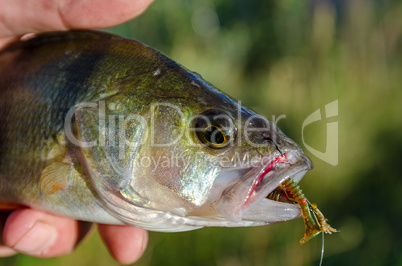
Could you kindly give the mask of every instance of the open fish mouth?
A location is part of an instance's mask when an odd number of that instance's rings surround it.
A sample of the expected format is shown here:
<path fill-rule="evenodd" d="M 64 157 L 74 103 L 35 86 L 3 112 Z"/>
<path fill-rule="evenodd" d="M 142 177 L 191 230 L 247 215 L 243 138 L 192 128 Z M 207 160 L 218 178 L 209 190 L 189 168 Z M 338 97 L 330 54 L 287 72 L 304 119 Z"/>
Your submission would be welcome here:
<path fill-rule="evenodd" d="M 273 223 L 289 220 L 301 217 L 301 213 L 299 205 L 288 199 L 279 186 L 286 180 L 291 178 L 297 183 L 301 180 L 306 173 L 313 168 L 312 162 L 302 153 L 298 151 L 291 151 L 279 155 L 270 159 L 268 157 L 261 160 L 262 166 L 253 168 L 235 182 L 234 182 L 223 190 L 222 195 L 217 205 L 217 210 L 236 226 L 243 226 L 240 224 L 257 225 Z"/>
<path fill-rule="evenodd" d="M 289 160 L 286 153 L 277 157 L 273 160 L 269 162 L 255 178 L 244 203 L 242 208 L 245 208 L 253 202 L 261 200 L 261 196 L 265 196 L 265 198 L 274 200 L 282 202 L 289 202 L 285 197 L 280 197 L 281 189 L 279 189 L 279 185 L 289 178 L 293 178 L 294 181 L 298 183 L 303 177 L 309 169 L 307 164 L 298 162 L 294 164 Z M 274 195 L 272 194 L 276 191 L 279 192 Z M 276 194 L 279 197 L 275 197 Z M 265 194 L 268 192 L 270 194 Z M 276 187 L 273 189 L 271 188 Z"/>

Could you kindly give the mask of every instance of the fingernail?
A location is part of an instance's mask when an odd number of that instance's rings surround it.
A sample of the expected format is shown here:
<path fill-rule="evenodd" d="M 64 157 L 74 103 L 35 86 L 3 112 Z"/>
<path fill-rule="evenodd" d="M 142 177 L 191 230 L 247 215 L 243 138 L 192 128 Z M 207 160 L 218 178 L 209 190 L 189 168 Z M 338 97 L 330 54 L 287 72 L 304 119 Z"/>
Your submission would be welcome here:
<path fill-rule="evenodd" d="M 33 255 L 38 255 L 45 254 L 49 249 L 55 242 L 57 238 L 58 234 L 56 228 L 46 223 L 39 221 L 37 221 L 32 228 L 29 229 L 18 241 L 13 248 L 19 252 L 28 254 Z"/>
<path fill-rule="evenodd" d="M 14 255 L 17 253 L 14 249 L 4 246 L 0 246 L 0 257 L 6 257 Z"/>

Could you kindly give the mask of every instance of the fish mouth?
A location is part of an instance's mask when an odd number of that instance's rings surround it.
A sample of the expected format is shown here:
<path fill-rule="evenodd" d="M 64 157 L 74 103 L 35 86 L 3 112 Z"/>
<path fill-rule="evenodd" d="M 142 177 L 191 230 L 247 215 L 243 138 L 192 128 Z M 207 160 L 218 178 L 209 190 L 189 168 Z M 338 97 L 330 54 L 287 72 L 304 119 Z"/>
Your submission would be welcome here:
<path fill-rule="evenodd" d="M 235 224 L 247 223 L 250 226 L 250 222 L 256 225 L 274 223 L 293 219 L 301 217 L 301 213 L 299 205 L 282 197 L 272 197 L 273 191 L 280 191 L 279 187 L 286 179 L 291 178 L 297 183 L 302 179 L 307 172 L 313 168 L 313 164 L 309 158 L 301 152 L 297 151 L 289 151 L 289 152 L 274 156 L 264 157 L 260 162 L 262 166 L 254 167 L 250 170 L 237 181 L 228 186 L 222 193 L 222 195 L 217 205 L 217 210 L 229 220 Z"/>
<path fill-rule="evenodd" d="M 244 208 L 256 201 L 260 200 L 261 196 L 265 196 L 267 199 L 271 193 L 283 182 L 288 178 L 292 177 L 295 182 L 298 183 L 309 169 L 307 164 L 298 162 L 295 163 L 288 159 L 288 154 L 286 153 L 279 156 L 272 160 L 265 166 L 261 170 L 254 180 L 247 196 L 243 205 L 243 209 Z"/>

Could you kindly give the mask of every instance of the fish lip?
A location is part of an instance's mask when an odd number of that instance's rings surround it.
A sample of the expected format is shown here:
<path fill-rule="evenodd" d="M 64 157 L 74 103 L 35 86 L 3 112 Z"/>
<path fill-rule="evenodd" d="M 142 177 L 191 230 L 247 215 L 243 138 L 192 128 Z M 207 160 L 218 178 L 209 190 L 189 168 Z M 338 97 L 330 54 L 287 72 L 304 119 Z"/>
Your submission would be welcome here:
<path fill-rule="evenodd" d="M 250 208 L 255 204 L 259 202 L 287 179 L 292 177 L 297 184 L 300 181 L 308 171 L 312 169 L 314 166 L 310 159 L 302 153 L 291 151 L 280 155 L 269 161 L 261 167 L 257 175 L 254 175 L 254 180 L 251 186 L 249 186 L 249 190 L 242 207 L 243 211 Z M 289 202 L 284 204 L 290 204 Z"/>

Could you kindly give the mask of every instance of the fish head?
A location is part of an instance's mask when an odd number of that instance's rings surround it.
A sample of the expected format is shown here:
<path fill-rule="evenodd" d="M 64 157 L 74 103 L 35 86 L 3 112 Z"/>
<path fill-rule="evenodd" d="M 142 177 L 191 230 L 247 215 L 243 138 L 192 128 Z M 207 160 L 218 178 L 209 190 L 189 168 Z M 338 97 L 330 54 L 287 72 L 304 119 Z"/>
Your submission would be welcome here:
<path fill-rule="evenodd" d="M 119 92 L 105 98 L 95 105 L 103 111 L 95 112 L 83 107 L 78 107 L 75 112 L 78 139 L 87 143 L 95 138 L 99 138 L 97 145 L 81 145 L 81 162 L 85 167 L 99 196 L 108 210 L 123 222 L 156 231 L 184 231 L 206 226 L 254 226 L 275 223 L 301 217 L 300 207 L 296 204 L 271 200 L 266 197 L 286 179 L 292 177 L 297 183 L 314 165 L 295 142 L 284 135 L 274 123 L 249 110 L 214 87 L 196 74 L 170 62 L 168 67 L 151 67 L 134 90 L 129 78 L 116 82 Z"/>

